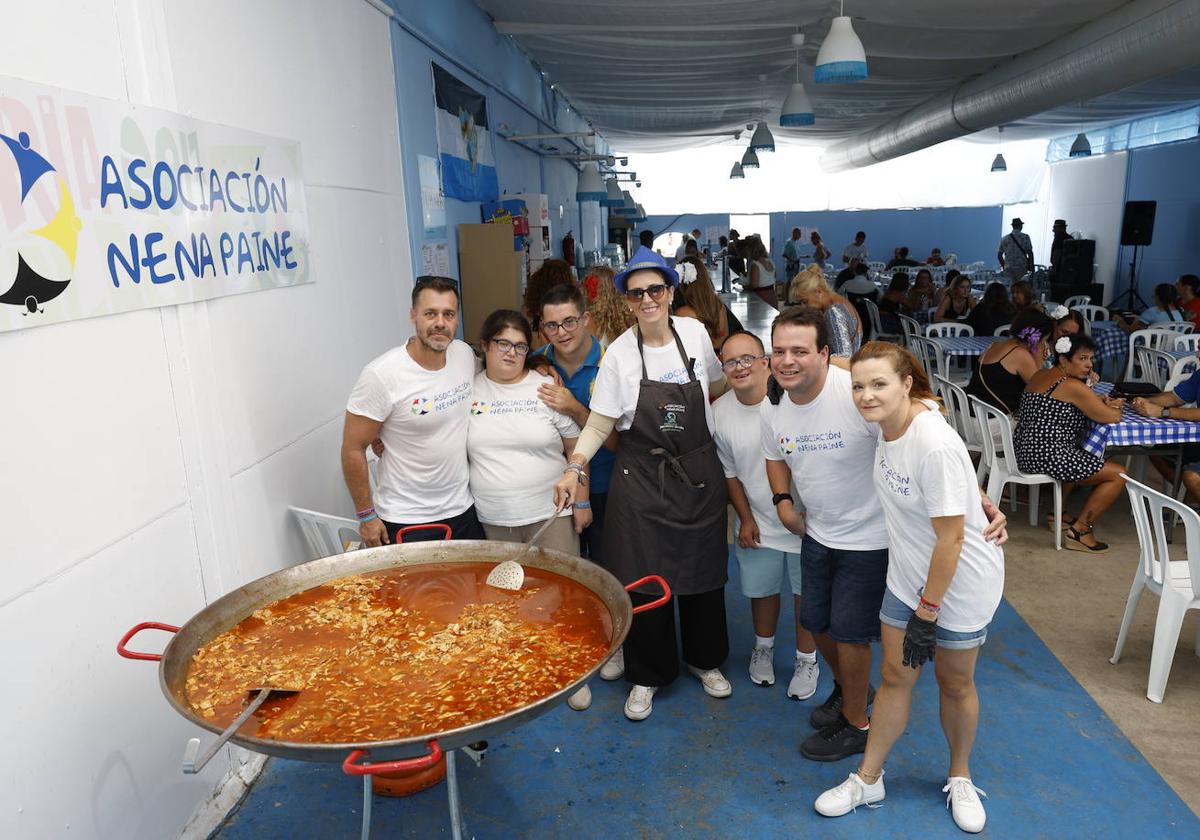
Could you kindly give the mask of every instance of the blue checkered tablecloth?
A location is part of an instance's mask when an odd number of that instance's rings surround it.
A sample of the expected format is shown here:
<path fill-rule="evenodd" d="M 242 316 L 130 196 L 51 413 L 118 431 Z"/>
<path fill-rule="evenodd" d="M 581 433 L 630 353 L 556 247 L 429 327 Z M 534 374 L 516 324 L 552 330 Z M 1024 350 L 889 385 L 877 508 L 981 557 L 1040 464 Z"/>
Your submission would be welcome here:
<path fill-rule="evenodd" d="M 1120 356 L 1125 356 L 1128 351 L 1128 335 L 1113 321 L 1093 321 L 1091 325 L 1092 331 L 1092 338 L 1096 342 L 1098 354 L 1102 359 L 1113 359 Z"/>
<path fill-rule="evenodd" d="M 1171 419 L 1149 418 L 1135 412 L 1126 404 L 1120 422 L 1109 424 L 1094 424 L 1081 448 L 1103 459 L 1106 446 L 1153 446 L 1200 442 L 1200 422 Z M 1108 394 L 1113 387 L 1111 383 L 1100 383 L 1093 388 L 1097 393 Z"/>
<path fill-rule="evenodd" d="M 957 356 L 981 356 L 991 344 L 1005 339 L 1005 337 L 995 336 L 972 336 L 942 337 L 930 336 L 930 338 L 938 344 L 944 355 L 948 357 Z"/>

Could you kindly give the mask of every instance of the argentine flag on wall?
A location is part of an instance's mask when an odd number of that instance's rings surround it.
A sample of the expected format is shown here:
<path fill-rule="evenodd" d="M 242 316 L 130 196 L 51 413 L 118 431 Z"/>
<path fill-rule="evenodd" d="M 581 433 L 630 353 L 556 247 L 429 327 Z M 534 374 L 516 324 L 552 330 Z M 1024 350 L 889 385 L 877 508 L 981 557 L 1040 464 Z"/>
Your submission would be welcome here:
<path fill-rule="evenodd" d="M 487 118 L 486 97 L 464 83 L 436 64 L 432 63 L 436 111 L 437 134 L 443 194 L 447 197 L 476 202 L 495 200 L 499 196 L 498 178 L 492 155 L 491 140 Z"/>

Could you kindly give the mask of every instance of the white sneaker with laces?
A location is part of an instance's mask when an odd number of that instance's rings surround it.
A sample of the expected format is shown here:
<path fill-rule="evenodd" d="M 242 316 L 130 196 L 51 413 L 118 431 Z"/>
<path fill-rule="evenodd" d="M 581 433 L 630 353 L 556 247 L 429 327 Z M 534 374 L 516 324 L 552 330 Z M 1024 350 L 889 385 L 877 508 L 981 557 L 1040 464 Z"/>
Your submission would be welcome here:
<path fill-rule="evenodd" d="M 652 711 L 652 699 L 658 687 L 634 685 L 624 706 L 624 714 L 629 720 L 639 721 L 648 717 Z"/>
<path fill-rule="evenodd" d="M 749 664 L 749 674 L 752 682 L 759 685 L 772 686 L 775 682 L 775 675 L 773 663 L 773 647 L 764 647 L 756 646 L 752 652 Z"/>
<path fill-rule="evenodd" d="M 624 675 L 625 666 L 624 662 L 623 649 L 619 647 L 617 650 L 603 666 L 600 670 L 600 676 L 603 680 L 612 681 L 619 679 Z"/>
<path fill-rule="evenodd" d="M 838 817 L 854 811 L 860 804 L 874 809 L 880 807 L 879 803 L 885 798 L 882 770 L 880 776 L 873 784 L 867 784 L 857 773 L 851 772 L 846 781 L 822 793 L 814 803 L 815 810 L 820 814 L 827 817 Z"/>
<path fill-rule="evenodd" d="M 719 669 L 702 670 L 688 664 L 688 670 L 700 680 L 706 693 L 715 698 L 725 698 L 730 696 L 732 692 L 732 686 L 724 676 Z"/>
<path fill-rule="evenodd" d="M 814 658 L 813 662 L 806 662 L 797 656 L 794 661 L 794 674 L 790 681 L 787 692 L 787 697 L 799 700 L 804 700 L 813 696 L 817 689 L 817 684 L 820 671 L 818 661 Z"/>
<path fill-rule="evenodd" d="M 955 822 L 961 830 L 971 833 L 980 833 L 986 825 L 986 813 L 978 796 L 988 797 L 985 792 L 975 786 L 968 777 L 949 777 L 941 792 L 947 793 L 946 805 L 950 808 Z"/>
<path fill-rule="evenodd" d="M 570 708 L 577 711 L 585 710 L 590 707 L 592 700 L 592 694 L 589 686 L 585 684 L 574 693 L 568 697 L 567 703 Z"/>

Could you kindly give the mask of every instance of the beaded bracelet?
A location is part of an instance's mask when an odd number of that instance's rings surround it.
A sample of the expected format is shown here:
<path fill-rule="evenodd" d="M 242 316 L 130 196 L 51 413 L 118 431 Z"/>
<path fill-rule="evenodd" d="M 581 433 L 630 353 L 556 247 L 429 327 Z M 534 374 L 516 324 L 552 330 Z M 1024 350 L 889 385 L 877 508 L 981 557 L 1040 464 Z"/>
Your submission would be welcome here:
<path fill-rule="evenodd" d="M 356 512 L 356 516 L 360 523 L 366 522 L 378 518 L 375 508 L 372 506 Z"/>
<path fill-rule="evenodd" d="M 940 605 L 926 600 L 923 596 L 919 596 L 919 607 L 924 609 L 936 616 L 940 613 Z"/>
<path fill-rule="evenodd" d="M 585 486 L 587 485 L 587 474 L 582 465 L 572 462 L 567 464 L 563 471 L 564 474 L 568 472 L 574 472 L 577 476 L 578 484 Z"/>

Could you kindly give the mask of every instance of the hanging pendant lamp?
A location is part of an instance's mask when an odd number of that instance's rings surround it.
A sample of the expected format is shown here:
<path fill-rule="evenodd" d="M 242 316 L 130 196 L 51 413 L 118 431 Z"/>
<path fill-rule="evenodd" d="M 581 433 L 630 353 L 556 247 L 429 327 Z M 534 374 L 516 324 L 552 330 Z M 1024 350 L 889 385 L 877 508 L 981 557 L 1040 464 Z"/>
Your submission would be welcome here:
<path fill-rule="evenodd" d="M 1069 155 L 1070 158 L 1086 157 L 1091 156 L 1092 152 L 1090 143 L 1085 133 L 1081 131 L 1075 139 L 1070 148 Z"/>
<path fill-rule="evenodd" d="M 861 42 L 853 29 L 851 18 L 844 15 L 844 2 L 840 14 L 833 19 L 829 32 L 821 45 L 818 55 L 814 75 L 815 82 L 822 83 L 848 82 L 866 79 L 868 75 L 865 51 Z"/>
<path fill-rule="evenodd" d="M 601 206 L 612 208 L 616 208 L 622 206 L 624 202 L 622 192 L 615 177 L 606 179 L 606 198 L 601 200 Z"/>
<path fill-rule="evenodd" d="M 637 202 L 635 215 L 633 216 L 632 221 L 636 224 L 644 223 L 648 218 L 643 206 Z"/>
<path fill-rule="evenodd" d="M 753 147 L 749 147 L 745 152 L 741 160 L 740 164 L 743 170 L 748 169 L 756 169 L 761 167 L 756 153 Z"/>
<path fill-rule="evenodd" d="M 597 163 L 593 162 L 586 162 L 579 177 L 575 196 L 577 202 L 604 201 L 609 197 L 604 180 L 600 176 Z"/>
<path fill-rule="evenodd" d="M 614 212 L 618 215 L 631 218 L 637 214 L 637 206 L 630 192 L 626 191 L 622 191 L 623 201 L 622 205 L 615 208 Z"/>
<path fill-rule="evenodd" d="M 735 162 L 732 167 L 729 177 L 731 179 L 744 179 L 745 175 L 742 166 L 740 162 Z"/>
<path fill-rule="evenodd" d="M 796 50 L 795 81 L 792 85 L 781 109 L 780 123 L 781 127 L 794 127 L 811 125 L 815 123 L 815 116 L 811 102 L 801 81 L 800 74 L 800 49 L 804 42 L 804 35 L 799 32 L 792 35 L 792 42 Z"/>
<path fill-rule="evenodd" d="M 1003 126 L 998 126 L 998 139 L 1000 149 L 993 160 L 990 170 L 992 172 L 1007 172 L 1007 165 L 1002 153 L 1002 138 Z"/>
<path fill-rule="evenodd" d="M 765 121 L 760 121 L 753 134 L 750 143 L 750 149 L 757 151 L 770 152 L 775 152 L 775 146 L 773 137 Z"/>

